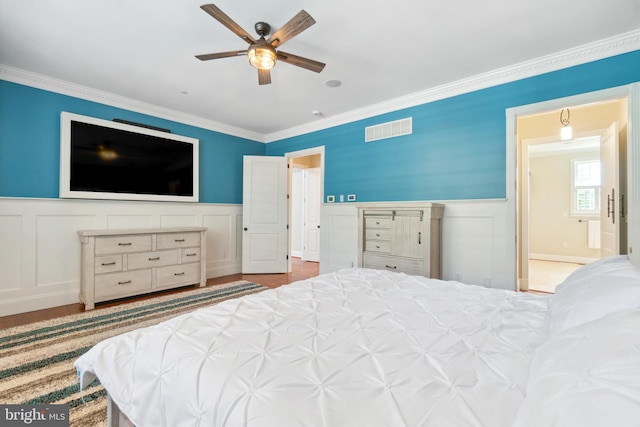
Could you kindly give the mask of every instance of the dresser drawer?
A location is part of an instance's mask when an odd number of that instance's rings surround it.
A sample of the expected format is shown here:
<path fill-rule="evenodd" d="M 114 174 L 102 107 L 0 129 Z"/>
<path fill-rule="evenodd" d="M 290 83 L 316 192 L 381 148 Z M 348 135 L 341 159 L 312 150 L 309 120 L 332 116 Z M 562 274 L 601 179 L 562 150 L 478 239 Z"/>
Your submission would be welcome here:
<path fill-rule="evenodd" d="M 185 248 L 188 247 L 200 246 L 200 233 L 196 232 L 189 232 L 185 233 L 175 233 L 159 234 L 157 237 L 157 249 Z"/>
<path fill-rule="evenodd" d="M 391 245 L 390 241 L 383 241 L 369 240 L 365 240 L 365 251 L 374 252 L 387 253 L 391 253 Z"/>
<path fill-rule="evenodd" d="M 146 270 L 128 271 L 126 272 L 97 275 L 95 278 L 95 297 L 96 301 L 101 301 L 139 293 L 142 291 L 147 291 L 151 289 L 152 277 L 151 269 Z"/>
<path fill-rule="evenodd" d="M 189 285 L 200 282 L 201 276 L 200 278 L 201 267 L 200 263 L 192 263 L 190 264 L 186 264 L 164 267 L 157 269 L 157 287 L 160 288 L 170 286 L 175 286 L 181 284 Z"/>
<path fill-rule="evenodd" d="M 365 225 L 365 229 L 376 228 L 382 228 L 391 229 L 392 221 L 391 217 L 379 217 L 365 217 L 364 220 Z"/>
<path fill-rule="evenodd" d="M 94 270 L 95 274 L 107 273 L 112 272 L 122 271 L 122 255 L 110 255 L 108 256 L 99 256 L 94 259 Z"/>
<path fill-rule="evenodd" d="M 127 268 L 130 270 L 154 267 L 158 267 L 177 264 L 178 260 L 178 250 L 166 250 L 164 251 L 157 251 L 131 254 L 127 255 L 128 264 Z"/>
<path fill-rule="evenodd" d="M 150 251 L 152 248 L 152 235 L 122 235 L 120 236 L 114 236 L 96 237 L 95 242 L 95 255 L 121 253 L 125 253 L 146 251 Z"/>
<path fill-rule="evenodd" d="M 413 260 L 409 259 L 404 259 L 393 257 L 388 257 L 379 255 L 365 254 L 363 256 L 363 267 L 370 268 L 401 272 L 412 275 L 425 275 L 425 262 L 421 259 L 417 259 Z"/>
<path fill-rule="evenodd" d="M 197 248 L 187 248 L 182 250 L 181 253 L 181 263 L 187 263 L 200 261 L 200 249 L 199 247 Z"/>
<path fill-rule="evenodd" d="M 367 229 L 365 233 L 365 238 L 368 240 L 390 240 L 391 236 L 391 231 L 388 229 Z"/>
<path fill-rule="evenodd" d="M 95 308 L 95 303 L 137 295 L 147 294 L 157 290 L 190 285 L 205 286 L 206 278 L 204 263 L 206 258 L 205 237 L 206 227 L 169 227 L 167 228 L 135 228 L 78 231 L 82 248 L 81 259 L 81 280 L 80 299 L 85 305 L 86 311 Z"/>

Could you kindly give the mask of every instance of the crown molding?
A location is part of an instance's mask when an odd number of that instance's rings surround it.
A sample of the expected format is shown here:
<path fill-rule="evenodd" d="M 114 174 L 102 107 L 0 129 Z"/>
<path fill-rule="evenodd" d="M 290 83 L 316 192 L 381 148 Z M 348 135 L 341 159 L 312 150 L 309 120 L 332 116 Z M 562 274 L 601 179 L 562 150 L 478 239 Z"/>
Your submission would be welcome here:
<path fill-rule="evenodd" d="M 235 127 L 175 110 L 169 109 L 118 95 L 35 73 L 6 65 L 0 63 L 0 79 L 48 91 L 124 109 L 210 130 L 259 142 L 265 142 L 264 135 L 244 129 Z"/>
<path fill-rule="evenodd" d="M 355 110 L 277 132 L 265 135 L 265 142 L 272 142 L 352 122 L 395 111 L 510 82 L 594 61 L 640 49 L 640 28 L 626 33 L 552 54 L 460 80 Z"/>
<path fill-rule="evenodd" d="M 428 89 L 408 95 L 287 129 L 269 134 L 262 134 L 233 126 L 136 100 L 8 66 L 0 64 L 0 79 L 74 97 L 129 110 L 226 134 L 259 142 L 268 143 L 325 129 L 395 111 L 510 82 L 594 61 L 640 49 L 640 28 L 619 35 L 499 69 Z"/>

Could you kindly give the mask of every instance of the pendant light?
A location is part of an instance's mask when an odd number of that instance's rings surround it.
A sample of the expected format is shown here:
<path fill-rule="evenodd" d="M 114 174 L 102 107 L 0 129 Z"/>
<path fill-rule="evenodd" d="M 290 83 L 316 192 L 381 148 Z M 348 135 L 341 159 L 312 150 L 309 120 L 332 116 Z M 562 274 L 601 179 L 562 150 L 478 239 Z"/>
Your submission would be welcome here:
<path fill-rule="evenodd" d="M 566 109 L 562 109 L 560 116 L 560 121 L 563 126 L 562 126 L 560 134 L 562 140 L 569 140 L 573 138 L 572 129 L 570 122 L 570 112 L 568 108 L 566 110 L 566 118 L 564 113 Z"/>

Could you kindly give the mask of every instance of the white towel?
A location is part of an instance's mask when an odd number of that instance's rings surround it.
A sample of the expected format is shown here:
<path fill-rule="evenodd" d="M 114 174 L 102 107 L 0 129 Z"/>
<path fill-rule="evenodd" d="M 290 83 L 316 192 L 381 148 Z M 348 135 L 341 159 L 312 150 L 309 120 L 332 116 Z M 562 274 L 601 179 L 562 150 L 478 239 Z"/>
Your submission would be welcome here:
<path fill-rule="evenodd" d="M 600 248 L 600 220 L 588 220 L 588 247 L 596 249 Z"/>

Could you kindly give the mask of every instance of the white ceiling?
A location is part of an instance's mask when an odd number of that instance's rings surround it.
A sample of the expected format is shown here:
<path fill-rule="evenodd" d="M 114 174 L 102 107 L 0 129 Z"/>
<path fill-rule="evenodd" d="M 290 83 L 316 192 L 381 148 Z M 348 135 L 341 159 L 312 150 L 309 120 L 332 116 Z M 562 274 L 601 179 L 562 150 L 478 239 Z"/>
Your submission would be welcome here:
<path fill-rule="evenodd" d="M 247 44 L 199 8 L 206 0 L 0 0 L 0 64 L 102 91 L 262 135 L 266 135 L 347 113 L 442 85 L 621 34 L 640 28 L 640 0 L 453 0 L 434 2 L 414 0 L 330 0 L 300 1 L 216 0 L 216 5 L 253 36 L 255 21 L 266 21 L 276 30 L 303 8 L 318 22 L 285 44 L 282 50 L 328 64 L 320 74 L 280 62 L 271 72 L 272 85 L 258 86 L 256 70 L 249 65 L 245 56 L 201 62 L 193 55 L 247 49 Z M 343 85 L 330 89 L 324 82 L 338 79 Z"/>

